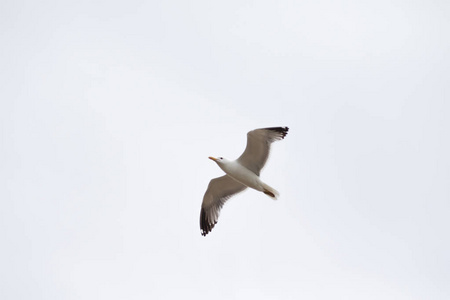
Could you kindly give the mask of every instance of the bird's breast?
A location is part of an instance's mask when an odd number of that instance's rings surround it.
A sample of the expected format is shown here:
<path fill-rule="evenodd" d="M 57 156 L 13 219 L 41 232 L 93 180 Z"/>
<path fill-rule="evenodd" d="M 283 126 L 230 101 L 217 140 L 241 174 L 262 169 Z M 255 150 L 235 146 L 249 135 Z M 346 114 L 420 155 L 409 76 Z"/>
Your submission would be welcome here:
<path fill-rule="evenodd" d="M 245 167 L 241 165 L 237 162 L 233 162 L 228 164 L 222 168 L 228 175 L 237 181 L 251 188 L 253 188 L 257 190 L 262 190 L 262 186 L 261 186 L 259 177 L 254 173 Z"/>

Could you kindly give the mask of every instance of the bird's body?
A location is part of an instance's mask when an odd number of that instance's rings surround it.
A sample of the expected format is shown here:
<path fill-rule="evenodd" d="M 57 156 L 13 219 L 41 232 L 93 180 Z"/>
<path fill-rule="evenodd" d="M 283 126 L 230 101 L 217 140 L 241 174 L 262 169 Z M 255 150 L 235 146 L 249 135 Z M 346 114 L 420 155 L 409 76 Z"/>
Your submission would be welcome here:
<path fill-rule="evenodd" d="M 233 161 L 229 161 L 223 158 L 219 161 L 216 161 L 220 168 L 229 176 L 236 181 L 246 186 L 247 187 L 252 188 L 258 191 L 264 192 L 266 184 L 261 181 L 259 176 L 245 167 L 240 164 L 237 160 Z"/>
<path fill-rule="evenodd" d="M 261 169 L 263 168 L 268 157 L 270 149 L 270 144 L 275 141 L 283 139 L 286 135 L 288 131 L 288 127 L 274 127 L 258 129 L 248 132 L 247 137 L 247 145 L 245 151 L 237 160 L 231 161 L 221 157 L 217 158 L 211 157 L 226 174 L 226 175 L 211 180 L 206 191 L 203 199 L 200 217 L 200 227 L 204 236 L 211 231 L 217 222 L 220 210 L 226 201 L 234 195 L 244 190 L 248 187 L 264 193 L 273 199 L 277 199 L 278 193 L 277 191 L 263 182 L 259 177 Z"/>

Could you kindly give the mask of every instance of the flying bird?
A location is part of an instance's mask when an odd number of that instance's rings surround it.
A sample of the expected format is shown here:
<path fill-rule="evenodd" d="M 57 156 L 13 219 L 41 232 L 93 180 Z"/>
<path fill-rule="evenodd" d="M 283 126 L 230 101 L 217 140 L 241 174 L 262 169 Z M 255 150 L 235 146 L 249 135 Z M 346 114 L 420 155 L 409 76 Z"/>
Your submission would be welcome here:
<path fill-rule="evenodd" d="M 264 166 L 269 156 L 270 148 L 272 142 L 284 139 L 288 132 L 289 127 L 272 127 L 253 130 L 247 133 L 247 145 L 245 150 L 239 158 L 233 161 L 228 160 L 222 157 L 208 157 L 212 160 L 227 174 L 211 180 L 203 198 L 200 216 L 200 223 L 201 233 L 204 237 L 213 229 L 218 220 L 220 211 L 226 201 L 234 195 L 243 191 L 248 187 L 262 192 L 271 198 L 276 200 L 279 193 L 274 189 L 260 180 L 260 171 Z"/>

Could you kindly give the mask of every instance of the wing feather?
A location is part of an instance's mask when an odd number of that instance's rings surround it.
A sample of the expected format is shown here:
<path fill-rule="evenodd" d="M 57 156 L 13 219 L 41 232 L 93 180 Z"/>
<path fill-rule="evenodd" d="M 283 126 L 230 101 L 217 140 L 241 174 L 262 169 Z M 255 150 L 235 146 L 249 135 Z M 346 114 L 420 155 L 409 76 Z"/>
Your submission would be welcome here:
<path fill-rule="evenodd" d="M 226 201 L 234 195 L 246 189 L 246 186 L 236 181 L 227 175 L 212 179 L 210 182 L 203 198 L 202 206 L 200 216 L 200 223 L 201 233 L 204 237 L 213 229 L 218 220 L 219 215 L 222 207 Z"/>
<path fill-rule="evenodd" d="M 270 150 L 270 145 L 275 141 L 282 140 L 287 135 L 289 128 L 287 127 L 272 127 L 270 128 L 266 128 L 256 129 L 248 132 L 247 137 L 247 145 L 245 150 L 242 155 L 238 159 L 239 163 L 259 176 L 261 170 L 264 166 L 268 158 Z"/>

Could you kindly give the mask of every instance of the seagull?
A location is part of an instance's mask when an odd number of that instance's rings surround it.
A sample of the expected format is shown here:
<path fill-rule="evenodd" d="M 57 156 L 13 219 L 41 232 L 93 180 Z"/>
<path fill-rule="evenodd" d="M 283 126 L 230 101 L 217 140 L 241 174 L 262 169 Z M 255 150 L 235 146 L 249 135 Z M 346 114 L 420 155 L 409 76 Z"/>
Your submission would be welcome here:
<path fill-rule="evenodd" d="M 203 198 L 200 215 L 200 223 L 201 233 L 204 237 L 213 229 L 218 220 L 220 210 L 228 199 L 244 190 L 248 187 L 264 193 L 271 198 L 276 200 L 279 194 L 276 190 L 271 187 L 260 180 L 259 175 L 268 158 L 270 150 L 270 146 L 272 142 L 284 139 L 288 132 L 289 127 L 272 127 L 253 130 L 247 133 L 247 145 L 245 150 L 239 158 L 233 161 L 228 160 L 222 157 L 208 157 L 212 160 L 227 174 L 211 180 Z"/>

